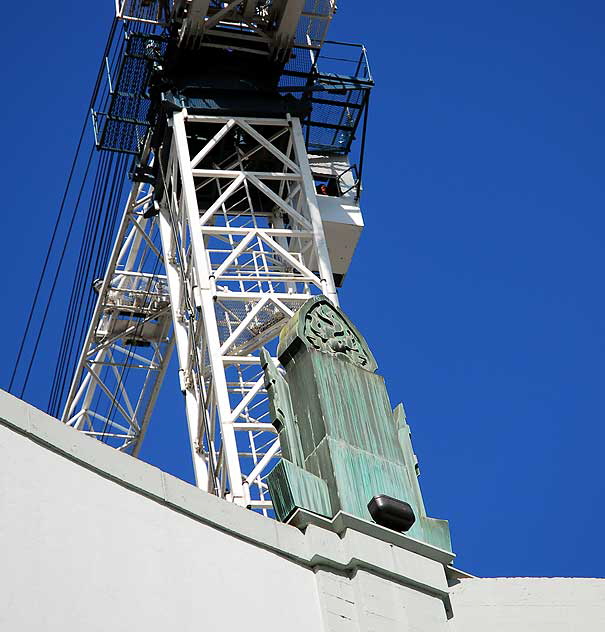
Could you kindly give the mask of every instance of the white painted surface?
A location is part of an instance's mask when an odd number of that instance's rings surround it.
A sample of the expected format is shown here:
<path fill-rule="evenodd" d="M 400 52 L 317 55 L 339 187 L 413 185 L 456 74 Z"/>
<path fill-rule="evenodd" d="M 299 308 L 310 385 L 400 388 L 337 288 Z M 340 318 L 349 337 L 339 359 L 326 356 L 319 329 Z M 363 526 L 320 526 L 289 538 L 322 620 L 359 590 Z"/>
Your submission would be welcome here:
<path fill-rule="evenodd" d="M 0 461 L 2 468 L 0 527 L 0 558 L 2 562 L 0 597 L 0 629 L 24 632 L 46 630 L 177 630 L 182 631 L 255 629 L 254 620 L 266 611 L 269 595 L 277 597 L 271 600 L 271 617 L 263 620 L 263 631 L 314 630 L 320 628 L 318 600 L 313 572 L 272 553 L 194 521 L 33 444 L 0 425 Z M 262 591 L 258 573 L 262 567 Z M 241 588 L 234 593 L 231 589 L 235 584 Z"/>
<path fill-rule="evenodd" d="M 450 622 L 455 632 L 561 632 L 603 632 L 605 628 L 605 579 L 565 578 L 482 578 L 478 579 L 463 579 L 452 590 L 451 595 L 454 617 Z"/>
<path fill-rule="evenodd" d="M 347 157 L 341 156 L 331 156 L 309 155 L 309 163 L 315 178 L 325 177 L 338 179 L 341 193 L 340 197 L 317 194 L 317 200 L 320 211 L 332 269 L 335 274 L 345 276 L 350 266 L 353 255 L 364 226 L 362 214 L 356 195 L 357 191 L 356 182 Z M 311 251 L 306 257 L 306 264 L 313 269 L 317 268 L 315 256 Z"/>
<path fill-rule="evenodd" d="M 360 630 L 374 630 L 363 622 L 378 617 L 387 621 L 405 591 L 407 608 L 421 621 L 427 603 L 445 619 L 446 581 L 442 563 L 406 549 L 406 536 L 400 536 L 401 546 L 346 528 L 341 534 L 312 525 L 302 532 L 216 498 L 149 465 L 110 448 L 62 424 L 0 390 L 0 629 L 22 632 L 45 630 L 77 631 L 138 630 L 252 630 L 297 632 L 347 629 L 345 618 L 331 612 L 333 603 L 348 603 Z M 326 582 L 337 589 L 325 591 Z"/>
<path fill-rule="evenodd" d="M 363 220 L 360 208 L 353 200 L 352 195 L 342 197 L 342 198 L 318 195 L 317 199 L 320 210 L 333 273 L 345 276 L 349 268 L 363 228 Z"/>
<path fill-rule="evenodd" d="M 62 424 L 0 390 L 0 630 L 23 632 L 58 629 L 64 632 L 96 631 L 235 630 L 345 632 L 588 632 L 605 631 L 605 580 L 561 579 L 465 579 L 449 590 L 437 550 L 419 554 L 406 536 L 391 533 L 387 540 L 350 527 L 327 529 L 310 523 L 305 533 L 216 498 L 149 465 L 114 450 Z M 451 596 L 454 618 L 447 619 Z"/>

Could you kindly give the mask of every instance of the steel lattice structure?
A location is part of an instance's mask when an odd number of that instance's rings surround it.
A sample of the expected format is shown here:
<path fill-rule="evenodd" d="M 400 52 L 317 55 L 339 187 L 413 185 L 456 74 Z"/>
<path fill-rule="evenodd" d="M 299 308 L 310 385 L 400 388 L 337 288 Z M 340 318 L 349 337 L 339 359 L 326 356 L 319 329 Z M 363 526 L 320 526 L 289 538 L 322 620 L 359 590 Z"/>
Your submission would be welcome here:
<path fill-rule="evenodd" d="M 367 104 L 371 77 L 360 75 L 365 49 L 350 76 L 320 75 L 316 63 L 335 4 L 285 2 L 279 30 L 272 32 L 275 19 L 263 15 L 255 21 L 251 3 L 212 4 L 193 1 L 175 3 L 171 14 L 169 3 L 141 3 L 116 2 L 117 18 L 145 27 L 128 35 L 105 114 L 93 113 L 98 148 L 138 154 L 132 185 L 104 279 L 95 281 L 98 298 L 62 415 L 64 423 L 137 457 L 172 353 L 176 349 L 197 486 L 241 505 L 266 512 L 272 507 L 264 479 L 279 457 L 279 438 L 270 420 L 259 351 L 263 346 L 275 355 L 277 337 L 284 324 L 310 296 L 321 293 L 337 304 L 336 281 L 341 281 L 356 241 L 361 220 L 358 204 L 360 179 L 347 157 L 356 127 Z M 161 93 L 162 108 L 153 102 L 153 88 L 171 55 L 182 55 L 182 49 L 221 48 L 220 55 L 231 55 L 234 40 L 243 59 L 260 40 L 263 47 L 251 51 L 290 69 L 287 90 L 299 97 L 294 107 L 277 84 L 264 106 L 257 92 L 229 93 L 229 107 L 210 105 L 206 93 L 180 88 Z M 288 62 L 295 41 L 311 68 L 304 71 Z M 171 38 L 148 30 L 150 23 L 164 30 L 176 19 Z M 324 119 L 312 118 L 312 107 L 322 108 Z M 224 37 L 232 38 L 224 45 L 210 36 Z M 295 32 L 305 22 L 306 36 Z M 341 225 L 358 232 L 342 233 Z M 147 112 L 133 117 L 125 111 Z M 335 236 L 327 240 L 326 225 Z"/>
<path fill-rule="evenodd" d="M 97 308 L 64 415 L 65 422 L 93 436 L 111 436 L 118 448 L 138 453 L 172 349 L 176 345 L 198 486 L 223 496 L 228 494 L 238 503 L 256 507 L 268 506 L 262 477 L 280 447 L 268 417 L 257 349 L 274 339 L 287 318 L 314 293 L 322 292 L 336 302 L 337 297 L 310 167 L 299 119 L 222 118 L 177 112 L 170 119 L 172 131 L 166 173 L 162 173 L 164 193 L 156 217 L 144 217 L 151 201 L 147 186 L 135 184 L 128 203 L 114 256 L 102 285 Z M 133 403 L 118 372 L 126 361 L 143 373 L 138 399 Z M 221 144 L 237 139 L 242 145 L 220 165 L 207 168 Z M 190 145 L 198 127 L 211 139 L 193 154 Z M 246 167 L 260 153 L 271 170 L 253 172 Z M 100 397 L 100 409 L 108 397 L 117 414 L 114 420 L 94 408 Z M 200 208 L 198 198 L 204 190 L 213 191 L 205 208 Z M 136 352 L 124 348 L 122 340 L 136 344 Z"/>

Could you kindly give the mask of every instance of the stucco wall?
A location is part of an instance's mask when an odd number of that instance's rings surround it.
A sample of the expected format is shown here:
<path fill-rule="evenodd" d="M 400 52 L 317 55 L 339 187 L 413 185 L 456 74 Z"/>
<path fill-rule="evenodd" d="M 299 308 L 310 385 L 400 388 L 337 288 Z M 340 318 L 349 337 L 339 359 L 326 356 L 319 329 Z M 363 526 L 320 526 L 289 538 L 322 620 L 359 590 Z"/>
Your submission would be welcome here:
<path fill-rule="evenodd" d="M 254 629 L 262 613 L 272 612 L 261 627 L 265 630 L 315 630 L 321 627 L 314 573 L 288 560 L 196 522 L 31 443 L 0 426 L 0 464 L 2 471 L 0 493 L 0 536 L 1 582 L 0 629 L 10 631 L 71 630 L 176 630 L 189 631 L 229 629 L 236 630 Z"/>
<path fill-rule="evenodd" d="M 429 610 L 440 624 L 430 630 L 445 632 L 448 589 L 443 564 L 412 550 L 420 544 L 390 531 L 384 535 L 395 544 L 349 528 L 336 532 L 309 524 L 304 532 L 219 500 L 149 465 L 118 452 L 64 425 L 0 390 L 0 630 L 23 632 L 46 630 L 78 631 L 137 630 L 153 631 L 178 630 L 344 631 L 389 630 L 407 620 L 422 622 Z"/>
<path fill-rule="evenodd" d="M 309 523 L 302 531 L 291 525 L 280 524 L 216 498 L 153 467 L 114 450 L 64 425 L 0 390 L 0 631 L 23 632 L 58 629 L 63 632 L 235 630 L 345 632 L 531 632 L 543 630 L 595 632 L 605 630 L 605 580 L 465 579 L 448 588 L 446 567 L 451 557 L 446 552 L 341 513 L 329 524 Z"/>
<path fill-rule="evenodd" d="M 455 632 L 605 632 L 605 579 L 565 578 L 479 578 L 475 579 L 463 579 L 453 588 L 451 594 L 454 617 L 450 622 Z"/>

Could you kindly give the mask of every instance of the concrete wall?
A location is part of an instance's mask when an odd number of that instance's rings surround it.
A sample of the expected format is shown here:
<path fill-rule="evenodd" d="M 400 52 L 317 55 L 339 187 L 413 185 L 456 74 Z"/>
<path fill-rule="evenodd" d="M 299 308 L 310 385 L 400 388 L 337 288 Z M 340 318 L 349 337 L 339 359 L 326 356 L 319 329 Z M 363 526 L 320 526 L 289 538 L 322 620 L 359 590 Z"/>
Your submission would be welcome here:
<path fill-rule="evenodd" d="M 309 524 L 303 532 L 215 498 L 155 468 L 112 449 L 77 432 L 7 394 L 0 393 L 0 630 L 23 632 L 46 630 L 79 631 L 136 630 L 154 631 L 233 630 L 293 631 L 388 630 L 392 624 L 414 619 L 419 626 L 429 608 L 441 625 L 434 630 L 445 630 L 448 590 L 443 564 L 411 550 L 419 544 L 389 531 L 386 536 L 400 542 L 399 546 L 344 527 L 337 532 Z"/>
<path fill-rule="evenodd" d="M 605 632 L 605 579 L 565 578 L 480 578 L 474 579 L 463 579 L 451 590 L 452 605 L 455 615 L 451 622 L 454 632 L 569 632 Z"/>
<path fill-rule="evenodd" d="M 440 602 L 431 595 L 360 569 L 351 576 L 339 576 L 332 572 L 318 570 L 317 577 L 325 630 L 332 632 L 422 632 L 445 631 L 449 630 L 446 612 Z"/>
<path fill-rule="evenodd" d="M 472 632 L 486 629 L 485 620 L 490 620 L 489 632 L 536 630 L 605 630 L 603 600 L 605 580 L 463 580 L 449 589 L 452 571 L 446 568 L 451 558 L 446 552 L 341 513 L 332 522 L 302 518 L 299 527 L 281 524 L 206 494 L 188 484 L 68 428 L 34 408 L 0 390 L 0 631 L 23 632 L 58 629 L 63 632 L 236 630 L 339 632 Z"/>
<path fill-rule="evenodd" d="M 1 486 L 0 491 L 0 557 L 2 564 L 0 630 L 199 630 L 203 621 L 206 630 L 219 630 L 227 620 L 231 630 L 244 630 L 270 607 L 272 616 L 263 629 L 276 631 L 290 628 L 293 620 L 297 631 L 317 629 L 320 615 L 313 573 L 288 560 L 195 521 L 38 446 L 2 426 L 0 433 Z"/>

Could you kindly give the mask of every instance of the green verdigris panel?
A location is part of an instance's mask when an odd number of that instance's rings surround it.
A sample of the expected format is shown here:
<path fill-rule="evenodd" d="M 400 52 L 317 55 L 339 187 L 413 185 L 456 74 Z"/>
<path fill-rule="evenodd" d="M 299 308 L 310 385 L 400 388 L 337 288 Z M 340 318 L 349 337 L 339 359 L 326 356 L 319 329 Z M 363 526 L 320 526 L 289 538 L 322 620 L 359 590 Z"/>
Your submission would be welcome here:
<path fill-rule="evenodd" d="M 296 411 L 304 458 L 307 458 L 326 435 L 326 428 L 321 401 L 316 397 L 308 397 L 308 392 L 314 388 L 315 374 L 312 355 L 303 353 L 298 355 L 295 363 L 289 363 L 288 380 L 289 390 L 293 407 L 297 405 Z M 296 373 L 296 377 L 290 378 L 290 373 Z M 303 406 L 298 404 L 304 402 Z"/>
<path fill-rule="evenodd" d="M 360 369 L 333 356 L 317 353 L 312 355 L 313 372 L 316 389 L 314 394 L 320 402 L 327 435 L 342 440 L 378 456 L 397 462 L 401 461 L 401 451 L 398 443 L 396 429 L 392 421 L 392 412 L 383 377 Z M 295 406 L 306 408 L 309 400 L 307 391 Z M 297 364 L 290 371 L 293 381 L 297 381 L 299 368 Z"/>
<path fill-rule="evenodd" d="M 278 520 L 284 521 L 293 513 L 296 508 L 301 507 L 327 517 L 332 517 L 333 513 L 331 509 L 327 483 L 322 479 L 295 465 L 286 459 L 282 459 L 268 475 L 268 483 L 272 492 L 273 506 Z"/>
<path fill-rule="evenodd" d="M 393 419 L 397 430 L 398 438 L 404 457 L 404 465 L 410 493 L 410 503 L 418 516 L 418 520 L 409 532 L 411 536 L 445 550 L 451 551 L 451 541 L 448 521 L 432 518 L 427 516 L 423 499 L 418 479 L 420 472 L 417 458 L 412 447 L 410 426 L 407 424 L 404 406 L 400 403 L 393 412 Z"/>
<path fill-rule="evenodd" d="M 417 518 L 415 523 L 407 533 L 409 536 L 450 551 L 451 546 L 447 521 L 428 518 L 423 510 L 423 505 L 419 506 L 413 490 L 410 485 L 405 466 L 379 458 L 365 451 L 356 449 L 339 441 L 332 441 L 328 439 L 336 478 L 338 482 L 342 511 L 371 520 L 364 498 L 372 498 L 378 492 L 404 500 L 411 505 Z"/>
<path fill-rule="evenodd" d="M 270 414 L 274 425 L 278 432 L 282 454 L 285 459 L 299 466 L 303 465 L 304 457 L 301 442 L 301 435 L 296 416 L 293 411 L 288 383 L 280 373 L 265 349 L 261 349 L 260 358 L 265 377 L 265 387 L 268 393 Z"/>
<path fill-rule="evenodd" d="M 309 300 L 291 319 L 281 332 L 278 353 L 287 378 L 278 374 L 276 368 L 267 364 L 268 354 L 264 355 L 265 380 L 271 403 L 271 415 L 285 446 L 282 461 L 269 476 L 268 481 L 272 497 L 279 507 L 278 517 L 288 516 L 295 506 L 321 513 L 325 510 L 328 497 L 330 516 L 342 511 L 370 521 L 367 504 L 374 495 L 384 494 L 406 501 L 412 506 L 416 520 L 408 535 L 435 546 L 451 551 L 448 522 L 427 517 L 418 481 L 417 461 L 412 448 L 409 429 L 402 406 L 392 411 L 383 378 L 375 373 L 377 366 L 365 340 L 344 314 L 321 295 Z M 317 485 L 317 479 L 325 483 L 325 488 Z"/>
<path fill-rule="evenodd" d="M 377 457 L 371 453 L 334 439 L 328 439 L 335 477 L 338 482 L 339 494 L 342 510 L 357 516 L 371 519 L 367 506 L 368 500 L 378 493 L 382 493 L 393 497 L 409 499 L 410 495 L 406 485 L 405 469 L 402 465 Z"/>

